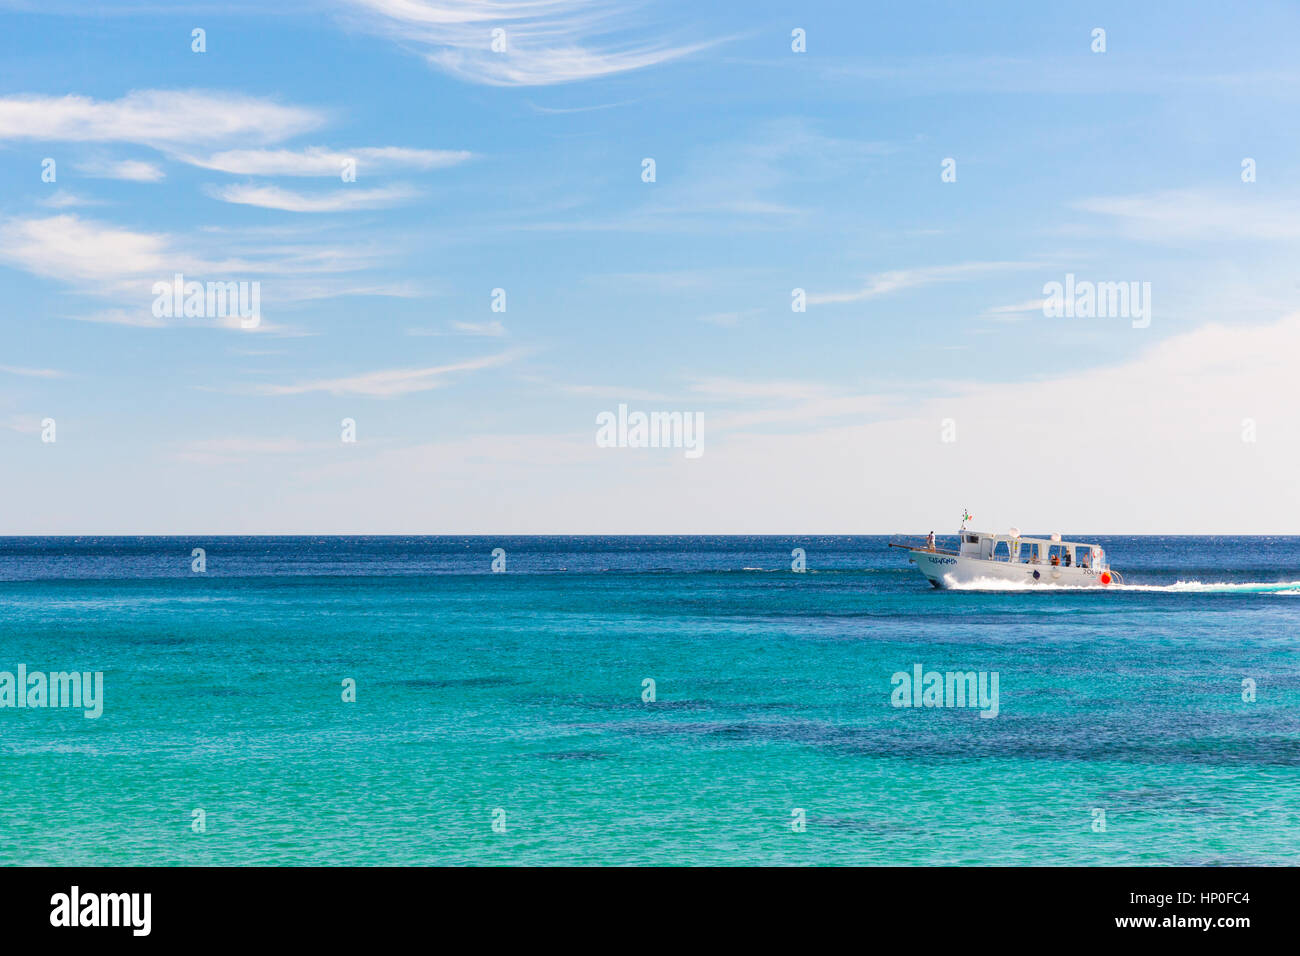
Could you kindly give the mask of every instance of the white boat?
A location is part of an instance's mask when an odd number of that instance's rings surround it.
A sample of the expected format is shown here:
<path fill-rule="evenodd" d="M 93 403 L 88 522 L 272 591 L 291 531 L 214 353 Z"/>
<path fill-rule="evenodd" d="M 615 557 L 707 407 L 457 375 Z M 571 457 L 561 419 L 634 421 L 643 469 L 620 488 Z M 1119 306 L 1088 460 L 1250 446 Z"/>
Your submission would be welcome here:
<path fill-rule="evenodd" d="M 958 532 L 959 547 L 956 551 L 937 547 L 932 532 L 924 545 L 890 543 L 891 547 L 907 549 L 910 559 L 934 587 L 975 586 L 987 582 L 993 588 L 1004 582 L 1043 586 L 1100 587 L 1123 583 L 1122 575 L 1110 568 L 1103 549 L 1097 544 L 1061 540 L 1059 533 L 1046 538 L 1024 537 L 1015 528 L 1002 535 L 963 529 Z"/>

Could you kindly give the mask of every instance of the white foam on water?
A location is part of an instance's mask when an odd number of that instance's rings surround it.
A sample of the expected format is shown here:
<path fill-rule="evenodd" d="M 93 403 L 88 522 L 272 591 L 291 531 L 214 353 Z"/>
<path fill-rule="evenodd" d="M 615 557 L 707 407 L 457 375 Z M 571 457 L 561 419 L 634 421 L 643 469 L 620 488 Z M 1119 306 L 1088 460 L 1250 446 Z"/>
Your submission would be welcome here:
<path fill-rule="evenodd" d="M 1184 592 L 1197 593 L 1250 593 L 1293 594 L 1300 593 L 1300 582 L 1221 582 L 1179 581 L 1171 585 L 1164 586 L 1142 585 L 1120 585 L 1121 590 Z"/>
<path fill-rule="evenodd" d="M 963 591 L 1004 591 L 1011 592 L 1048 590 L 1065 591 L 1079 591 L 1108 590 L 1110 587 L 1077 585 L 1063 585 L 1044 582 L 1015 581 L 993 578 L 982 578 L 964 582 L 955 582 L 946 577 L 945 585 L 948 589 Z"/>
<path fill-rule="evenodd" d="M 1116 591 L 1139 592 L 1195 593 L 1253 593 L 1283 595 L 1300 595 L 1300 581 L 1284 582 L 1222 582 L 1178 581 L 1170 585 L 1111 584 L 1107 585 L 1067 585 L 983 578 L 968 582 L 956 583 L 948 580 L 947 587 L 952 590 L 971 591 L 1007 591 L 1011 592 L 1048 590 L 1063 591 Z"/>

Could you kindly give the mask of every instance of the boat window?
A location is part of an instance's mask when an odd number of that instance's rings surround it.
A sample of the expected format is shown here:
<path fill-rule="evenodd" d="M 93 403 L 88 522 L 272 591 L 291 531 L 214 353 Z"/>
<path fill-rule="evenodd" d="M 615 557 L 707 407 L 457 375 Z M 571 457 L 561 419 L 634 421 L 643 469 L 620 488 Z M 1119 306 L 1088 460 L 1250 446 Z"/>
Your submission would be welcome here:
<path fill-rule="evenodd" d="M 1008 542 L 1000 541 L 996 543 L 992 557 L 997 561 L 1010 561 L 1010 551 Z"/>
<path fill-rule="evenodd" d="M 978 535 L 967 535 L 965 538 L 965 542 L 973 544 L 978 542 Z"/>

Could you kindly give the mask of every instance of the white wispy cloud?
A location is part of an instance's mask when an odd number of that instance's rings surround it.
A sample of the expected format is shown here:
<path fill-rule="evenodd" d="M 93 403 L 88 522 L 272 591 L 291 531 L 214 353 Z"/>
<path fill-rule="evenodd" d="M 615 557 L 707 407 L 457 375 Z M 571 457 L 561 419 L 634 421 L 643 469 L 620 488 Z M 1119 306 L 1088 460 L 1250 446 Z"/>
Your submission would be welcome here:
<path fill-rule="evenodd" d="M 165 178 L 165 172 L 154 163 L 136 160 L 123 160 L 119 161 L 99 161 L 79 163 L 76 168 L 84 174 L 93 177 L 139 182 L 158 182 Z"/>
<path fill-rule="evenodd" d="M 994 261 L 996 262 L 975 262 L 952 265 L 888 271 L 872 275 L 860 289 L 839 293 L 810 293 L 807 297 L 808 304 L 824 304 L 862 301 L 902 290 L 944 282 L 960 280 L 1006 270 L 1028 268 L 1031 263 Z"/>
<path fill-rule="evenodd" d="M 262 319 L 256 327 L 248 328 L 242 324 L 244 320 L 238 314 L 199 319 L 175 318 L 159 318 L 154 316 L 149 306 L 135 309 L 118 308 L 86 313 L 68 314 L 68 318 L 77 321 L 137 328 L 160 329 L 199 328 L 237 330 L 247 333 L 273 333 L 282 337 L 302 337 L 309 334 L 300 329 L 280 325 Z"/>
<path fill-rule="evenodd" d="M 706 314 L 698 317 L 699 321 L 725 328 L 733 328 L 738 326 L 744 318 L 758 314 L 762 310 L 752 309 L 751 310 L 722 312 Z"/>
<path fill-rule="evenodd" d="M 586 384 L 551 383 L 537 379 L 529 379 L 566 394 L 599 399 L 616 402 L 643 401 L 668 401 L 671 397 L 661 392 L 618 385 L 613 386 Z"/>
<path fill-rule="evenodd" d="M 419 195 L 418 191 L 404 186 L 393 186 L 370 189 L 344 187 L 325 193 L 307 194 L 272 185 L 237 184 L 209 189 L 212 196 L 225 202 L 293 212 L 324 213 L 379 208 L 407 201 Z"/>
<path fill-rule="evenodd" d="M 84 291 L 106 294 L 137 288 L 142 281 L 169 280 L 175 273 L 236 275 L 299 272 L 305 268 L 294 253 L 278 256 L 264 255 L 256 259 L 233 257 L 219 259 L 207 257 L 170 234 L 137 231 L 67 213 L 43 218 L 17 218 L 0 221 L 0 262 L 7 262 L 35 275 L 57 279 L 80 287 Z"/>
<path fill-rule="evenodd" d="M 793 381 L 747 381 L 735 379 L 714 377 L 695 382 L 691 387 L 692 392 L 717 398 L 734 400 L 763 399 L 786 401 L 798 401 L 823 398 L 831 394 L 831 390 L 824 384 Z"/>
<path fill-rule="evenodd" d="M 785 118 L 758 123 L 746 137 L 708 144 L 673 162 L 673 174 L 649 189 L 640 191 L 633 207 L 610 214 L 585 215 L 583 202 L 539 212 L 550 219 L 523 219 L 515 227 L 532 231 L 577 232 L 713 232 L 725 236 L 737 228 L 737 220 L 745 220 L 744 229 L 764 228 L 787 229 L 797 224 L 825 226 L 828 209 L 791 198 L 804 194 L 810 184 L 863 175 L 864 168 L 899 148 L 891 142 L 835 137 L 821 132 L 815 124 L 800 118 Z M 709 274 L 704 281 L 709 285 L 716 283 L 716 274 Z"/>
<path fill-rule="evenodd" d="M 494 337 L 503 337 L 508 333 L 503 325 L 498 319 L 489 322 L 473 323 L 475 322 L 454 321 L 451 326 L 462 334 L 468 335 Z"/>
<path fill-rule="evenodd" d="M 421 47 L 430 65 L 466 81 L 503 86 L 533 86 L 566 83 L 641 69 L 681 58 L 720 42 L 716 40 L 681 43 L 665 38 L 648 41 L 640 39 L 650 28 L 632 7 L 609 0 L 406 0 L 347 0 L 357 13 L 354 19 L 366 28 L 383 32 L 401 43 Z M 492 50 L 493 29 L 504 29 L 505 50 Z"/>
<path fill-rule="evenodd" d="M 315 177 L 339 176 L 348 162 L 355 163 L 358 174 L 397 168 L 428 170 L 447 167 L 468 161 L 474 154 L 464 150 L 433 150 L 386 146 L 338 150 L 325 147 L 308 147 L 301 149 L 250 149 L 221 151 L 205 156 L 178 154 L 175 158 L 194 166 L 237 175 Z"/>
<path fill-rule="evenodd" d="M 1010 305 L 991 307 L 984 310 L 982 316 L 997 321 L 1007 322 L 1022 321 L 1032 317 L 1035 312 L 1041 315 L 1047 301 L 1045 298 L 1037 298 Z"/>
<path fill-rule="evenodd" d="M 342 277 L 327 276 L 319 279 L 309 278 L 281 278 L 276 280 L 276 292 L 278 296 L 295 301 L 307 301 L 329 299 L 347 296 L 356 297 L 379 297 L 405 299 L 420 298 L 428 294 L 419 284 L 410 280 L 364 282 L 352 281 Z"/>
<path fill-rule="evenodd" d="M 1073 203 L 1073 208 L 1109 217 L 1116 223 L 1123 234 L 1131 238 L 1156 241 L 1175 240 L 1292 240 L 1300 238 L 1300 201 L 1272 197 L 1260 198 L 1247 191 L 1252 187 L 1243 185 L 1241 192 L 1234 194 L 1197 190 L 1169 190 L 1146 194 L 1087 198 Z"/>
<path fill-rule="evenodd" d="M 1185 56 L 1154 53 L 1143 60 L 1115 61 L 1099 72 L 1086 44 L 1067 56 L 1056 50 L 1034 56 L 1011 56 L 999 54 L 964 55 L 951 53 L 827 57 L 818 69 L 833 83 L 853 82 L 870 96 L 890 98 L 939 95 L 958 87 L 971 94 L 1031 93 L 1040 95 L 1111 94 L 1231 93 L 1239 96 L 1251 90 L 1260 96 L 1293 99 L 1300 84 L 1300 75 L 1289 61 L 1275 65 L 1220 58 L 1212 70 L 1189 64 Z M 799 68 L 787 58 L 769 58 L 765 60 L 742 60 L 744 64 L 779 69 Z"/>
<path fill-rule="evenodd" d="M 56 209 L 62 209 L 89 206 L 104 205 L 103 201 L 85 197 L 60 188 L 49 196 L 39 201 L 42 205 Z"/>
<path fill-rule="evenodd" d="M 841 395 L 810 400 L 757 407 L 749 410 L 732 410 L 719 414 L 710 414 L 709 419 L 716 432 L 738 434 L 748 429 L 761 428 L 769 435 L 773 426 L 801 426 L 805 428 L 815 423 L 835 420 L 861 422 L 880 418 L 882 413 L 896 405 L 896 400 L 892 397 L 876 395 Z M 799 432 L 801 428 L 791 428 L 790 431 Z"/>
<path fill-rule="evenodd" d="M 74 320 L 99 324 L 117 325 L 140 328 L 167 328 L 168 322 L 153 315 L 150 308 L 143 307 L 136 309 L 111 309 L 93 312 L 76 314 L 71 316 Z"/>
<path fill-rule="evenodd" d="M 637 100 L 625 100 L 621 101 L 574 107 L 548 107 L 532 103 L 527 104 L 536 112 L 548 115 L 562 115 L 598 111 L 626 106 L 637 102 Z"/>
<path fill-rule="evenodd" d="M 38 434 L 41 430 L 41 416 L 37 414 L 31 415 L 12 415 L 0 420 L 0 427 L 22 434 Z"/>
<path fill-rule="evenodd" d="M 500 319 L 482 322 L 452 321 L 448 329 L 434 329 L 418 327 L 408 328 L 405 333 L 410 336 L 423 337 L 436 337 L 453 335 L 476 336 L 496 338 L 502 338 L 508 335 L 508 331 Z"/>
<path fill-rule="evenodd" d="M 69 213 L 45 218 L 12 219 L 0 224 L 0 261 L 7 261 L 37 275 L 81 283 L 102 283 L 134 276 L 151 275 L 160 276 L 192 265 L 193 260 L 179 257 L 169 250 L 166 236 L 134 231 L 80 218 Z"/>
<path fill-rule="evenodd" d="M 470 151 L 420 149 L 389 145 L 342 150 L 317 145 L 295 149 L 264 146 L 232 148 L 238 144 L 274 144 L 323 126 L 329 117 L 322 111 L 281 104 L 272 100 L 221 92 L 149 90 L 133 92 L 117 100 L 98 100 L 80 95 L 53 96 L 24 94 L 0 97 L 0 142 L 15 140 L 98 143 L 119 142 L 147 146 L 162 152 L 168 159 L 205 169 L 238 175 L 315 177 L 341 175 L 346 163 L 355 163 L 357 175 L 395 169 L 431 170 L 456 165 L 474 157 Z M 140 182 L 159 182 L 167 174 L 158 164 L 139 160 L 95 160 L 79 162 L 77 169 L 89 176 Z M 249 187 L 228 201 L 315 212 L 320 200 L 309 200 L 286 193 L 278 196 L 271 187 Z M 83 202 L 66 196 L 65 206 Z"/>
<path fill-rule="evenodd" d="M 23 377 L 42 378 L 60 378 L 66 376 L 63 372 L 51 369 L 17 367 L 0 365 L 0 373 L 4 373 Z"/>
<path fill-rule="evenodd" d="M 256 394 L 277 396 L 296 395 L 320 392 L 336 395 L 357 395 L 386 398 L 443 387 L 452 375 L 496 367 L 509 363 L 519 356 L 519 352 L 506 352 L 440 366 L 381 370 L 357 375 L 278 385 L 273 384 L 254 386 L 249 390 Z"/>
<path fill-rule="evenodd" d="M 335 442 L 309 442 L 289 437 L 262 438 L 250 437 L 231 437 L 189 441 L 181 446 L 173 455 L 179 460 L 202 465 L 215 465 L 239 463 L 254 458 L 272 456 L 295 455 L 337 447 Z"/>
<path fill-rule="evenodd" d="M 326 121 L 323 112 L 283 105 L 270 100 L 236 94 L 195 90 L 136 90 L 117 100 L 100 100 L 78 95 L 55 96 L 24 94 L 0 97 L 0 140 L 42 140 L 76 142 L 129 142 L 149 145 L 163 150 L 255 142 L 278 142 L 319 127 Z"/>
<path fill-rule="evenodd" d="M 67 315 L 82 321 L 144 328 L 195 327 L 242 328 L 236 317 L 199 320 L 161 319 L 152 315 L 153 287 L 158 281 L 171 282 L 178 272 L 193 281 L 250 281 L 271 278 L 261 288 L 264 319 L 255 331 L 287 335 L 304 333 L 265 318 L 265 306 L 275 303 L 310 301 L 348 295 L 412 297 L 421 293 L 412 283 L 348 276 L 371 268 L 384 257 L 384 248 L 360 243 L 347 246 L 307 243 L 295 237 L 280 244 L 263 239 L 251 245 L 221 232 L 180 237 L 166 233 L 134 230 L 65 213 L 54 216 L 0 220 L 0 262 L 61 283 L 97 301 L 96 306 Z"/>

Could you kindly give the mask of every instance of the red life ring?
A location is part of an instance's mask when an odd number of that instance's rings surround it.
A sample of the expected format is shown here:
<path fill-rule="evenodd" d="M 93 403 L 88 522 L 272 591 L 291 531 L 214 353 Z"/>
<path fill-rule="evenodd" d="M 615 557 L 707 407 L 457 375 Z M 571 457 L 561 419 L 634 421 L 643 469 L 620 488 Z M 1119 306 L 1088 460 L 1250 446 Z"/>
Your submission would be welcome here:
<path fill-rule="evenodd" d="M 1108 585 L 1111 581 L 1111 575 L 1107 572 L 1103 572 L 1100 576 L 1100 580 L 1103 585 Z"/>

